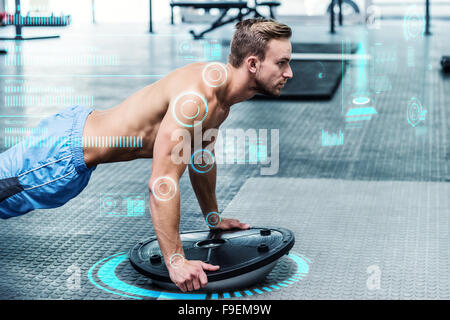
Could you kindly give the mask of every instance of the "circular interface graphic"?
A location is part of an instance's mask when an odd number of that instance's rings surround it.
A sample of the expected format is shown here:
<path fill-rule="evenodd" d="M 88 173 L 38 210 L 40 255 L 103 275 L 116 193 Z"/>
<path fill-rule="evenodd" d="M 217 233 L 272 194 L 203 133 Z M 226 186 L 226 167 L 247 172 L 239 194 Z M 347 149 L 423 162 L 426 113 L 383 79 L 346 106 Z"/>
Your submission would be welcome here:
<path fill-rule="evenodd" d="M 221 224 L 221 218 L 219 213 L 215 212 L 211 212 L 207 214 L 206 219 L 205 219 L 208 226 L 212 228 L 214 228 Z"/>
<path fill-rule="evenodd" d="M 421 102 L 416 98 L 412 98 L 409 102 L 407 108 L 407 119 L 410 124 L 414 127 L 418 125 L 423 119 L 424 121 L 424 115 L 426 111 L 424 111 Z"/>
<path fill-rule="evenodd" d="M 172 114 L 176 121 L 181 125 L 185 127 L 194 127 L 200 125 L 206 118 L 208 111 L 208 104 L 205 98 L 200 94 L 196 92 L 185 92 L 177 97 L 173 103 L 171 108 Z"/>
<path fill-rule="evenodd" d="M 113 197 L 109 196 L 106 196 L 102 203 L 104 209 L 111 209 L 116 207 L 117 206 L 117 202 L 116 201 Z"/>
<path fill-rule="evenodd" d="M 183 255 L 177 253 L 172 255 L 171 255 L 169 259 L 169 263 L 173 268 L 177 268 L 181 267 L 184 263 L 185 259 Z"/>
<path fill-rule="evenodd" d="M 177 185 L 175 181 L 175 180 L 170 177 L 164 176 L 165 177 L 160 177 L 155 180 L 152 185 L 152 193 L 157 200 L 162 201 L 168 201 L 172 199 L 176 194 L 177 190 Z"/>
<path fill-rule="evenodd" d="M 425 31 L 425 18 L 423 14 L 419 12 L 417 6 L 414 5 L 409 8 L 405 14 L 403 23 L 404 33 L 406 40 L 417 38 L 419 35 L 423 35 Z"/>
<path fill-rule="evenodd" d="M 147 281 L 136 281 L 136 277 L 131 277 L 135 280 L 125 280 L 123 277 L 138 273 L 132 269 L 126 252 L 121 252 L 103 259 L 94 264 L 90 269 L 88 273 L 88 279 L 94 286 L 103 291 L 113 295 L 133 299 L 193 299 L 197 300 L 246 297 L 264 294 L 285 289 L 295 284 L 306 277 L 309 272 L 309 267 L 311 263 L 310 259 L 300 254 L 291 253 L 281 258 L 286 260 L 278 262 L 274 269 L 267 277 L 266 281 L 262 284 L 238 291 L 230 292 L 204 293 L 190 293 L 172 292 L 156 289 L 148 284 L 148 278 L 138 275 Z M 282 271 L 290 265 L 292 272 L 282 279 L 276 277 L 277 273 Z M 121 270 L 124 275 L 122 277 Z"/>
<path fill-rule="evenodd" d="M 192 51 L 191 45 L 192 44 L 187 41 L 182 41 L 179 45 L 179 46 L 178 50 L 180 55 L 182 56 Z"/>
<path fill-rule="evenodd" d="M 215 62 L 211 63 L 210 63 L 205 66 L 202 72 L 202 78 L 204 82 L 204 83 L 210 87 L 219 87 L 226 83 L 228 76 L 228 72 L 225 65 L 221 63 Z"/>
<path fill-rule="evenodd" d="M 420 114 L 419 107 L 417 104 L 418 103 L 412 103 L 409 109 L 409 116 L 411 121 L 413 122 L 417 122 L 419 118 L 419 112 Z"/>
<path fill-rule="evenodd" d="M 191 166 L 196 172 L 201 173 L 206 173 L 208 172 L 214 167 L 215 159 L 214 155 L 210 151 L 205 149 L 201 149 L 194 152 L 191 157 Z"/>

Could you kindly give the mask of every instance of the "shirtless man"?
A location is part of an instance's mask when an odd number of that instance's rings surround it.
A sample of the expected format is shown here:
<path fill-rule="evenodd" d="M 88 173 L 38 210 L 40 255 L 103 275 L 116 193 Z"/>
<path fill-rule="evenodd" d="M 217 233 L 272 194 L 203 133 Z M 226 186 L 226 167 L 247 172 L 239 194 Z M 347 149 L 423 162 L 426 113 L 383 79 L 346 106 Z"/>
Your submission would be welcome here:
<path fill-rule="evenodd" d="M 250 19 L 238 23 L 232 41 L 228 64 L 212 63 L 194 63 L 174 71 L 162 79 L 142 89 L 115 107 L 104 111 L 95 110 L 78 106 L 67 108 L 57 114 L 42 121 L 38 130 L 23 142 L 0 154 L 0 217 L 4 219 L 24 214 L 35 209 L 58 207 L 78 195 L 85 187 L 98 164 L 131 160 L 141 158 L 153 158 L 152 170 L 149 182 L 150 211 L 156 235 L 171 279 L 183 292 L 197 290 L 207 285 L 207 277 L 204 270 L 214 271 L 220 268 L 200 261 L 185 260 L 179 232 L 180 212 L 180 197 L 178 182 L 188 165 L 192 185 L 205 218 L 211 213 L 219 213 L 215 193 L 216 181 L 216 165 L 203 174 L 184 161 L 174 161 L 173 150 L 179 141 L 173 138 L 173 132 L 184 130 L 194 137 L 194 130 L 200 125 L 203 132 L 209 129 L 219 128 L 228 116 L 232 105 L 246 100 L 258 93 L 280 95 L 282 87 L 293 75 L 289 63 L 291 56 L 291 28 L 272 20 Z M 219 229 L 249 228 L 249 224 L 244 224 L 235 219 L 220 219 Z"/>

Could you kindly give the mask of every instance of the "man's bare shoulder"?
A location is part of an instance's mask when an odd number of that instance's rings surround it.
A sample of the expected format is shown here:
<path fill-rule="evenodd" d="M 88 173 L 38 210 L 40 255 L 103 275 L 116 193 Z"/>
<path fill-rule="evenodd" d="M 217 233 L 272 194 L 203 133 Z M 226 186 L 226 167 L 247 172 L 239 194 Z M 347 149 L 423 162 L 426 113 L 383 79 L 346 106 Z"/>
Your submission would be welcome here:
<path fill-rule="evenodd" d="M 197 63 L 193 63 L 173 71 L 166 79 L 166 86 L 169 88 L 171 105 L 170 110 L 181 125 L 192 126 L 194 122 L 200 121 L 208 124 L 209 115 L 213 113 L 218 104 L 217 93 L 217 89 L 222 81 L 223 84 L 226 79 L 226 69 L 224 64 L 217 62 L 208 63 L 201 62 Z M 225 80 L 221 80 L 222 76 Z"/>
<path fill-rule="evenodd" d="M 197 62 L 185 66 L 175 70 L 167 76 L 168 83 L 174 90 L 174 92 L 178 92 L 189 90 L 195 90 L 206 96 L 214 96 L 217 86 L 218 88 L 217 82 L 222 78 L 226 79 L 226 69 L 224 64 L 217 62 L 208 63 L 206 62 Z"/>

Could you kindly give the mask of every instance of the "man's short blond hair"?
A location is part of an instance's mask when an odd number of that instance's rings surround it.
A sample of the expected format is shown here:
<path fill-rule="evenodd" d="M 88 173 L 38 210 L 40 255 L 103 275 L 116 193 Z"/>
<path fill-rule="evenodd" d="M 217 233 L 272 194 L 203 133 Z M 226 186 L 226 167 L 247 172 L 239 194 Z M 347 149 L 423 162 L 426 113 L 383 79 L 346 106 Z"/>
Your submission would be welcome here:
<path fill-rule="evenodd" d="M 264 61 L 267 44 L 271 39 L 280 39 L 285 38 L 289 39 L 292 35 L 292 31 L 290 27 L 271 19 L 266 19 L 258 18 L 256 19 L 246 19 L 236 24 L 236 30 L 231 43 L 231 52 L 229 56 L 229 62 L 233 67 L 237 68 L 241 66 L 245 58 L 251 55 L 254 55 Z"/>

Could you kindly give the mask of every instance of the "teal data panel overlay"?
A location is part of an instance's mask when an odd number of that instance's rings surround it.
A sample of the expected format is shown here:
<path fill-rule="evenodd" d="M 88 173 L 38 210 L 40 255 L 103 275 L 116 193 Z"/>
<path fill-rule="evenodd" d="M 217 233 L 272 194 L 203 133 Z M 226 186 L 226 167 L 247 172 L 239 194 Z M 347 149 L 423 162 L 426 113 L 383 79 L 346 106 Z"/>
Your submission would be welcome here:
<path fill-rule="evenodd" d="M 220 41 L 215 39 L 199 40 L 186 39 L 182 39 L 178 41 L 178 56 L 185 60 L 190 61 L 220 61 L 222 58 L 222 45 Z"/>
<path fill-rule="evenodd" d="M 99 209 L 101 214 L 110 216 L 131 217 L 141 217 L 145 215 L 146 206 L 147 201 L 144 193 L 140 194 L 116 193 L 103 193 L 105 194 L 100 194 L 99 201 L 100 208 Z"/>
<path fill-rule="evenodd" d="M 79 105 L 89 107 L 94 107 L 98 104 L 92 90 L 84 85 L 85 81 L 75 81 L 81 78 L 108 78 L 122 76 L 121 72 L 123 65 L 124 58 L 120 52 L 110 45 L 73 45 L 73 37 L 77 37 L 76 33 L 71 36 L 52 42 L 51 50 L 46 46 L 41 46 L 28 42 L 7 42 L 3 45 L 9 54 L 0 57 L 0 64 L 2 71 L 0 78 L 0 88 L 2 103 L 4 107 L 0 113 L 1 119 L 42 119 L 70 106 Z M 102 43 L 115 40 L 102 36 Z M 35 125 L 34 120 L 25 124 Z"/>
<path fill-rule="evenodd" d="M 323 147 L 336 146 L 340 146 L 344 145 L 344 134 L 340 129 L 338 133 L 329 133 L 328 131 L 322 130 L 322 145 Z"/>

